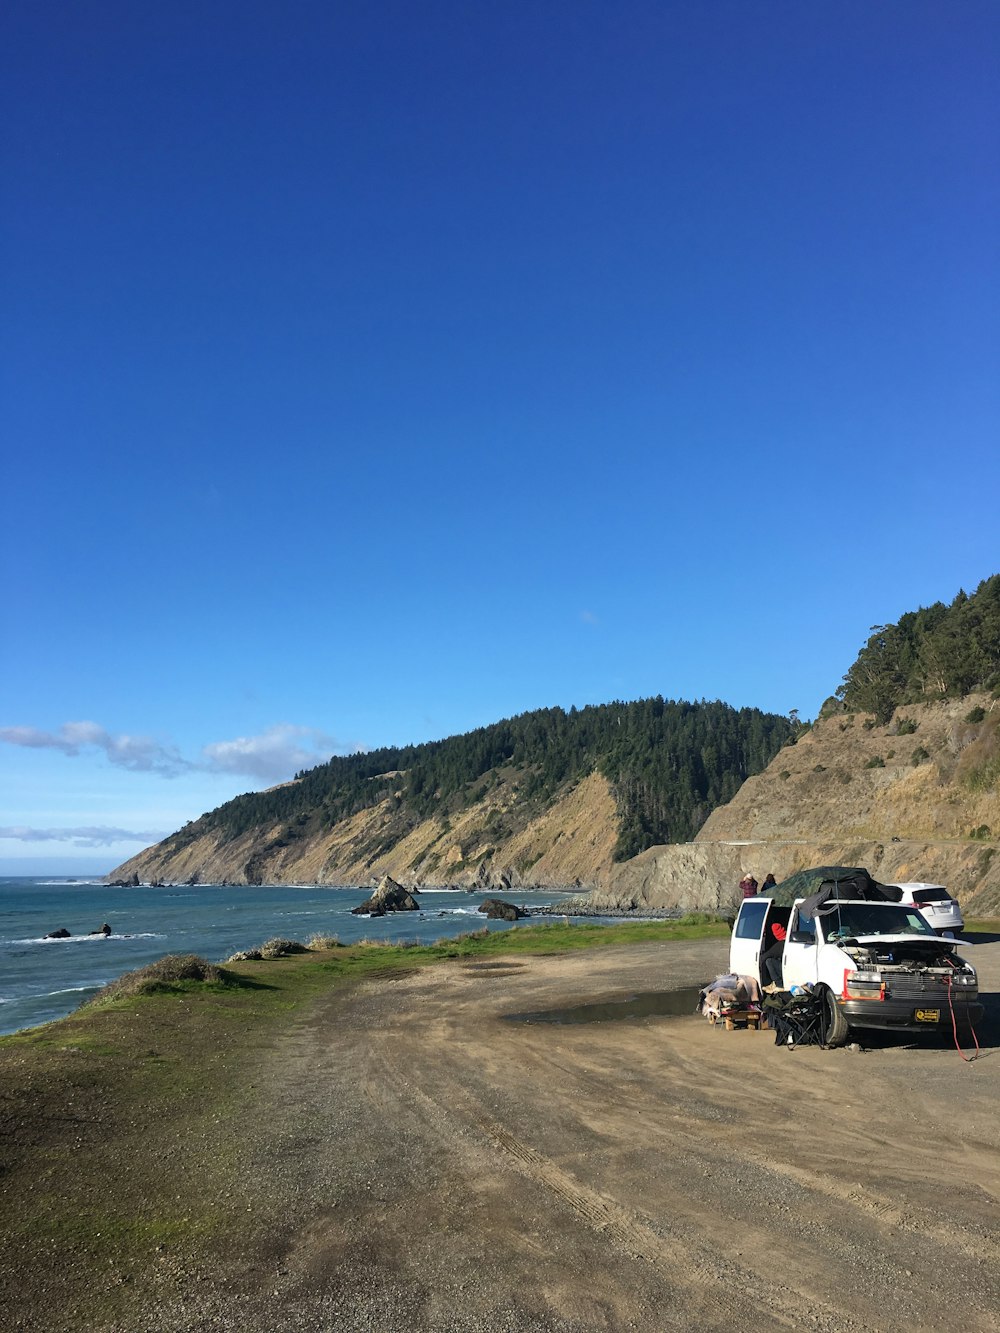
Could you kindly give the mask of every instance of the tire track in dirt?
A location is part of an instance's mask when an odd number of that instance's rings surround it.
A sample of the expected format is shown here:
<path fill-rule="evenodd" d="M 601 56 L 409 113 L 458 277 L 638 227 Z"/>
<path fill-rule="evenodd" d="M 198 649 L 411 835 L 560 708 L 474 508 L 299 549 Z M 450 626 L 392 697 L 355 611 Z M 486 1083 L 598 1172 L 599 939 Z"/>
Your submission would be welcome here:
<path fill-rule="evenodd" d="M 452 1101 L 447 1108 L 417 1085 L 385 1051 L 370 1051 L 366 1084 L 396 1090 L 393 1100 L 413 1114 L 419 1105 L 421 1118 L 451 1144 L 466 1133 L 462 1125 L 470 1125 L 493 1142 L 520 1175 L 566 1205 L 583 1224 L 628 1257 L 653 1265 L 668 1282 L 683 1273 L 686 1296 L 693 1304 L 691 1327 L 718 1326 L 744 1326 L 747 1306 L 767 1309 L 770 1326 L 800 1329 L 808 1323 L 835 1328 L 842 1324 L 843 1311 L 818 1299 L 814 1293 L 805 1298 L 788 1289 L 781 1290 L 749 1268 L 725 1256 L 713 1242 L 669 1232 L 573 1176 L 490 1115 L 469 1088 L 452 1088 Z M 874 1333 L 875 1327 L 854 1317 L 850 1326 L 858 1333 Z"/>
<path fill-rule="evenodd" d="M 759 1171 L 787 1179 L 814 1198 L 817 1212 L 821 1207 L 820 1198 L 831 1200 L 866 1216 L 883 1227 L 912 1235 L 916 1240 L 932 1240 L 950 1252 L 958 1252 L 977 1263 L 982 1259 L 984 1245 L 1000 1251 L 1000 1233 L 996 1229 L 973 1238 L 959 1225 L 948 1222 L 937 1210 L 911 1199 L 901 1206 L 898 1199 L 856 1183 L 856 1174 L 851 1181 L 841 1180 L 831 1171 L 817 1171 L 795 1165 L 776 1154 L 757 1151 L 747 1141 L 739 1125 L 721 1120 L 698 1119 L 694 1129 L 684 1117 L 677 1114 L 672 1121 L 671 1142 L 682 1147 L 687 1161 L 716 1162 L 720 1148 L 728 1152 L 735 1163 L 746 1162 Z M 679 1077 L 678 1084 L 698 1089 L 701 1095 L 715 1093 L 715 1105 L 723 1110 L 726 1093 L 702 1068 L 696 1069 L 673 1050 L 674 1067 Z M 598 1090 L 602 1084 L 601 1074 L 583 1070 L 579 1064 L 553 1060 L 551 1064 L 580 1085 Z M 880 1158 L 891 1159 L 899 1150 L 899 1137 L 889 1132 L 880 1134 L 868 1125 L 869 1146 L 875 1148 Z M 993 1199 L 995 1194 L 981 1177 L 983 1162 L 979 1162 L 980 1178 L 968 1185 Z M 845 1127 L 844 1163 L 851 1159 L 850 1129 Z M 997 1152 L 979 1143 L 980 1153 L 989 1160 L 997 1161 Z M 908 1144 L 909 1170 L 920 1169 L 913 1159 L 914 1145 Z"/>

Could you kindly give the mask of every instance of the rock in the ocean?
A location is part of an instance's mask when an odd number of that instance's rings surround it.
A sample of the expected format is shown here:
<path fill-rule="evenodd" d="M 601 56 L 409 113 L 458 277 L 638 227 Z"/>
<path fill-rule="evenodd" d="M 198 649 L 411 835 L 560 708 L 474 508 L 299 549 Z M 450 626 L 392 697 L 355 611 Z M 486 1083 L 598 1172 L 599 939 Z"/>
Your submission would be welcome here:
<path fill-rule="evenodd" d="M 488 919 L 515 920 L 528 916 L 527 912 L 513 904 L 504 900 L 496 898 L 486 898 L 477 910 L 487 915 Z"/>
<path fill-rule="evenodd" d="M 71 937 L 71 933 L 66 928 L 59 928 L 46 934 L 43 938 L 50 939 L 65 939 Z"/>
<path fill-rule="evenodd" d="M 419 904 L 409 891 L 386 874 L 368 900 L 352 910 L 352 914 L 367 914 L 373 916 L 378 916 L 397 911 L 420 910 Z"/>

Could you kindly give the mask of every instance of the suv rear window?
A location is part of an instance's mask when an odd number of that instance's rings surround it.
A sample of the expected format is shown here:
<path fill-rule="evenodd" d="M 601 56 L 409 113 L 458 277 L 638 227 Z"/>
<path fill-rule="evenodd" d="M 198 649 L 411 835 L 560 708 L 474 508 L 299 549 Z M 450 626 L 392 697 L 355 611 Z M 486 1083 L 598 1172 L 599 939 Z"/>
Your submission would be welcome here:
<path fill-rule="evenodd" d="M 914 903 L 918 904 L 925 903 L 951 901 L 951 896 L 945 887 L 915 890 L 914 889 L 912 897 Z"/>

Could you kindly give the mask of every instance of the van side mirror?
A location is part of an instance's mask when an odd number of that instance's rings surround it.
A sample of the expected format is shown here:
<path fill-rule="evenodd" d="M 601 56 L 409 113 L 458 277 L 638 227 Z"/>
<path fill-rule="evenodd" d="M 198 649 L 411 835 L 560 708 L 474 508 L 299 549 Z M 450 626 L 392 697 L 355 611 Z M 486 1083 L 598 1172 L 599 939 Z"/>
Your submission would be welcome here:
<path fill-rule="evenodd" d="M 816 941 L 813 933 L 801 930 L 796 930 L 789 933 L 789 942 L 804 945 L 814 945 Z"/>

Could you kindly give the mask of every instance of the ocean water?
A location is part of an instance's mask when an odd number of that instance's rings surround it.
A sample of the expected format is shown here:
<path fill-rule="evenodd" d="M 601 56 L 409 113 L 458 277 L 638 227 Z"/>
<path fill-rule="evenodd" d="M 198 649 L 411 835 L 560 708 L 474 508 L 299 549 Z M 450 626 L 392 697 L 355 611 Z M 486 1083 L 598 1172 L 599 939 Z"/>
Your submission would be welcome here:
<path fill-rule="evenodd" d="M 476 910 L 487 894 L 428 889 L 419 894 L 422 910 L 372 918 L 351 915 L 351 909 L 369 897 L 369 890 L 353 887 L 271 887 L 171 886 L 160 888 L 115 888 L 90 880 L 23 878 L 0 878 L 0 1035 L 62 1018 L 115 977 L 172 953 L 195 953 L 215 963 L 275 936 L 306 942 L 314 934 L 336 935 L 346 944 L 366 938 L 428 942 L 485 926 L 492 930 L 511 929 L 516 923 L 488 921 Z M 559 893 L 514 893 L 503 896 L 530 909 L 559 903 Z M 61 927 L 71 932 L 68 939 L 51 940 L 43 937 Z M 111 936 L 88 935 L 108 923 Z"/>

